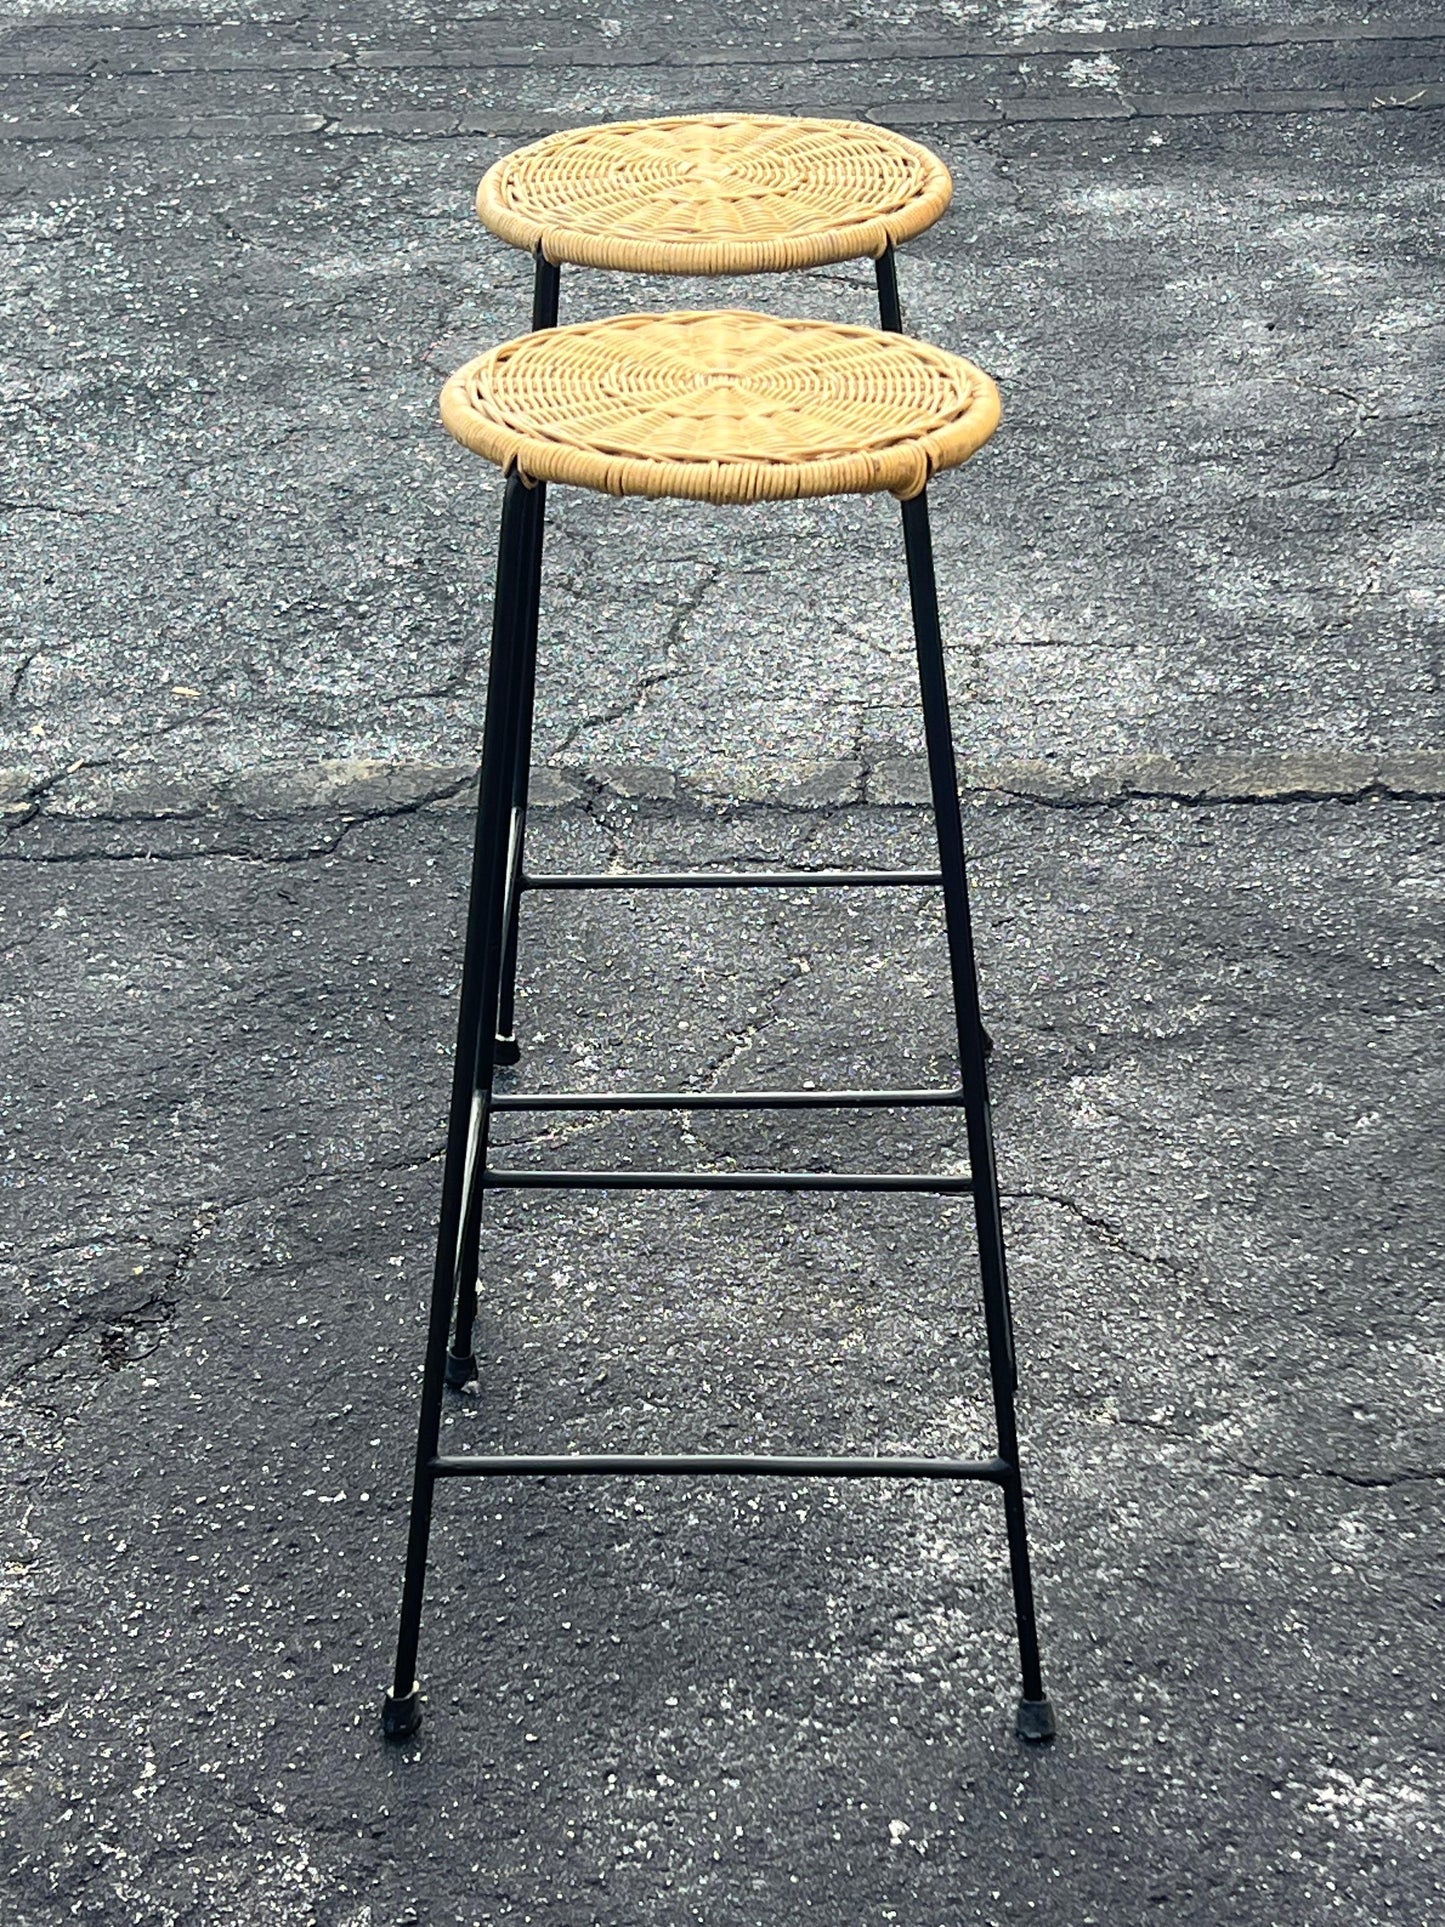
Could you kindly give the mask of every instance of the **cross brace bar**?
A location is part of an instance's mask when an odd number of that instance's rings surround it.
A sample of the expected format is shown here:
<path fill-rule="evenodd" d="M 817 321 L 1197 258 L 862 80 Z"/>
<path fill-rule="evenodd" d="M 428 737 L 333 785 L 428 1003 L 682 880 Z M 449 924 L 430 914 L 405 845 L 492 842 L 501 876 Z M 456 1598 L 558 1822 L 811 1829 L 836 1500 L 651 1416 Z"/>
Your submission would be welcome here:
<path fill-rule="evenodd" d="M 972 1176 L 922 1173 L 854 1174 L 830 1173 L 791 1173 L 740 1171 L 723 1173 L 665 1172 L 631 1170 L 601 1171 L 530 1170 L 490 1168 L 477 1174 L 478 1182 L 486 1189 L 598 1189 L 639 1190 L 890 1192 L 964 1194 L 972 1191 Z"/>
<path fill-rule="evenodd" d="M 647 1454 L 589 1453 L 582 1454 L 466 1455 L 436 1456 L 427 1467 L 434 1478 L 475 1476 L 601 1474 L 636 1475 L 748 1475 L 792 1477 L 966 1479 L 998 1484 L 1010 1477 L 1012 1469 L 1003 1459 L 955 1460 L 893 1456 L 871 1457 L 705 1454 Z"/>
<path fill-rule="evenodd" d="M 521 890 L 656 889 L 870 887 L 941 886 L 941 871 L 777 871 L 625 872 L 522 875 L 517 881 Z"/>
<path fill-rule="evenodd" d="M 552 1111 L 624 1111 L 909 1108 L 961 1105 L 965 1096 L 961 1088 L 931 1090 L 707 1092 L 686 1091 L 599 1093 L 558 1092 L 493 1094 L 490 1105 L 494 1111 L 529 1112 Z"/>

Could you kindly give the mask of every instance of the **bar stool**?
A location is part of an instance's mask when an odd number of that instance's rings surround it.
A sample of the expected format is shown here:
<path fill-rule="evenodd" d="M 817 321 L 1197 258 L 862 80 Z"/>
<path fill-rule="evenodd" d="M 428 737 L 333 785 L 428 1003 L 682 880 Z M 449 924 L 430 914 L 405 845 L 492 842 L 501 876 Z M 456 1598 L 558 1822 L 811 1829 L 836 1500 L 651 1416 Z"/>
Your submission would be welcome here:
<path fill-rule="evenodd" d="M 415 1732 L 421 1717 L 416 1668 L 433 1502 L 438 1480 L 515 1475 L 754 1475 L 952 1479 L 992 1484 L 1002 1492 L 1022 1677 L 1015 1731 L 1026 1741 L 1050 1740 L 1055 1722 L 1041 1679 L 1014 1408 L 1017 1383 L 961 823 L 926 498 L 930 476 L 964 462 L 993 435 L 1000 409 L 993 381 L 970 363 L 899 334 L 732 311 L 632 316 L 530 334 L 469 362 L 444 387 L 442 420 L 457 440 L 503 469 L 505 483 L 464 963 L 395 1674 L 383 1708 L 383 1732 L 398 1741 Z M 938 870 L 534 875 L 522 869 L 526 756 L 534 675 L 546 482 L 627 495 L 733 505 L 888 490 L 900 499 L 939 861 Z M 476 1375 L 473 1338 L 482 1202 L 493 1190 L 565 1188 L 972 1194 L 998 1451 L 989 1459 L 606 1452 L 442 1455 L 439 1435 L 444 1390 Z M 958 1085 L 939 1090 L 571 1093 L 495 1092 L 493 1050 L 508 934 L 522 892 L 563 888 L 889 887 L 941 888 L 961 1067 Z M 490 1159 L 490 1122 L 496 1112 L 905 1108 L 960 1106 L 969 1150 L 969 1173 L 890 1172 L 566 1170 L 497 1167 Z"/>
<path fill-rule="evenodd" d="M 532 328 L 558 324 L 561 263 L 669 275 L 749 274 L 803 269 L 867 257 L 874 260 L 881 327 L 904 331 L 894 249 L 935 223 L 951 204 L 953 185 L 947 167 L 932 151 L 885 128 L 847 120 L 717 113 L 597 125 L 559 132 L 501 158 L 483 177 L 475 197 L 479 215 L 492 232 L 534 256 Z M 507 932 L 495 1061 L 508 1066 L 521 1058 L 515 1027 L 516 923 Z M 518 780 L 526 784 L 530 741 Z"/>

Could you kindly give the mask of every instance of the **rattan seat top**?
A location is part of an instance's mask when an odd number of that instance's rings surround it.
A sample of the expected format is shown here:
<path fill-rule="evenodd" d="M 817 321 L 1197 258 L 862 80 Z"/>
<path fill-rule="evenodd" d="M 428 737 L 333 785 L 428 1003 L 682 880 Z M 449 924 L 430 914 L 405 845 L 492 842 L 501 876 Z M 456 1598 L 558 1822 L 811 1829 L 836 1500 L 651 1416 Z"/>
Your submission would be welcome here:
<path fill-rule="evenodd" d="M 947 167 L 927 149 L 883 127 L 852 121 L 723 113 L 599 125 L 556 133 L 506 156 L 485 174 L 477 193 L 480 218 L 505 241 L 556 262 L 657 273 L 714 274 L 796 269 L 880 254 L 934 224 L 950 203 L 953 185 Z"/>
<path fill-rule="evenodd" d="M 860 327 L 725 311 L 635 315 L 535 332 L 494 349 L 459 370 L 443 388 L 440 413 L 451 434 L 474 451 L 530 480 L 570 483 L 617 495 L 672 496 L 729 504 L 887 490 L 904 499 L 920 493 L 932 473 L 961 464 L 991 437 L 999 417 L 999 393 L 989 376 L 969 362 L 912 338 Z"/>

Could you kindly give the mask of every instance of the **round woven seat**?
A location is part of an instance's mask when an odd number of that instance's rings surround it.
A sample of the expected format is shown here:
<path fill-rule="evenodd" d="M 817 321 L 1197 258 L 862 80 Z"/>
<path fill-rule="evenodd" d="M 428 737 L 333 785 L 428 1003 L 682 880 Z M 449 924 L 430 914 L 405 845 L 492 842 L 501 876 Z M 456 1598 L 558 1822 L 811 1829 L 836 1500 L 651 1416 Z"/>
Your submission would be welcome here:
<path fill-rule="evenodd" d="M 455 438 L 509 472 L 519 467 L 526 479 L 570 483 L 617 495 L 666 496 L 734 503 L 887 490 L 904 499 L 918 495 L 934 472 L 961 464 L 989 439 L 999 419 L 999 395 L 991 378 L 969 362 L 916 340 L 863 328 L 734 311 L 637 315 L 541 331 L 497 347 L 458 370 L 442 390 L 441 417 Z"/>
<path fill-rule="evenodd" d="M 505 241 L 556 262 L 644 272 L 714 274 L 796 269 L 874 256 L 932 226 L 950 204 L 953 182 L 944 164 L 925 148 L 884 128 L 843 120 L 714 114 L 601 125 L 557 133 L 504 157 L 486 173 L 477 191 L 481 219 Z"/>

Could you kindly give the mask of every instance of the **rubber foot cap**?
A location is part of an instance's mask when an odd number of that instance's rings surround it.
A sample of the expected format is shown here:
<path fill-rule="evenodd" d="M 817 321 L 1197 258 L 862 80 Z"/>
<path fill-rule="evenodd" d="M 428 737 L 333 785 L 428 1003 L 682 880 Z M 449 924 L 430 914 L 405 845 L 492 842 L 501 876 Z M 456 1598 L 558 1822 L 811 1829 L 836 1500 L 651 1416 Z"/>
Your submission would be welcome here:
<path fill-rule="evenodd" d="M 399 1696 L 388 1691 L 384 1699 L 382 1713 L 382 1728 L 384 1737 L 393 1743 L 407 1740 L 418 1730 L 422 1719 L 419 1688 L 414 1682 L 410 1692 Z"/>
<path fill-rule="evenodd" d="M 462 1357 L 449 1350 L 446 1357 L 445 1368 L 445 1383 L 450 1389 L 459 1390 L 478 1377 L 478 1368 L 475 1354 L 470 1352 Z"/>
<path fill-rule="evenodd" d="M 1029 1743 L 1040 1744 L 1051 1742 L 1056 1737 L 1056 1722 L 1051 1704 L 1048 1699 L 1032 1700 L 1024 1698 L 1019 1701 L 1016 1725 L 1017 1737 Z"/>
<path fill-rule="evenodd" d="M 499 1066 L 514 1066 L 520 1062 L 521 1053 L 519 1041 L 514 1034 L 506 1036 L 497 1036 L 494 1041 L 493 1062 Z"/>

